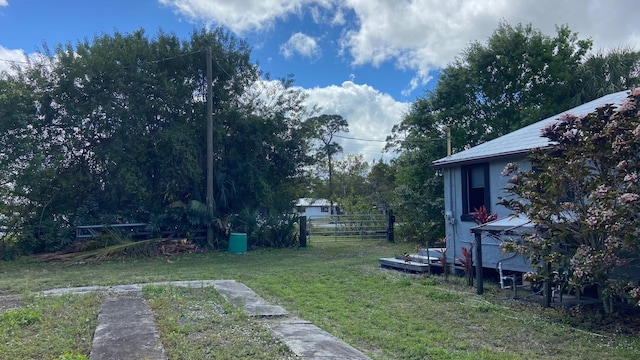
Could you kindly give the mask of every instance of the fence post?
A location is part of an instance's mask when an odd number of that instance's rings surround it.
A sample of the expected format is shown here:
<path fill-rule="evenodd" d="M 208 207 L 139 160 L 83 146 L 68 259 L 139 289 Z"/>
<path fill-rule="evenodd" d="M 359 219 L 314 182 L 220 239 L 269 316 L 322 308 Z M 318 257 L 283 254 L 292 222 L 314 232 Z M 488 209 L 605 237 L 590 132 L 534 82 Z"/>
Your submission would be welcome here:
<path fill-rule="evenodd" d="M 394 227 L 395 217 L 392 210 L 388 210 L 387 225 L 387 241 L 390 242 L 394 242 Z"/>
<path fill-rule="evenodd" d="M 298 221 L 299 223 L 299 232 L 300 247 L 306 247 L 307 245 L 307 217 L 305 216 L 300 216 Z"/>

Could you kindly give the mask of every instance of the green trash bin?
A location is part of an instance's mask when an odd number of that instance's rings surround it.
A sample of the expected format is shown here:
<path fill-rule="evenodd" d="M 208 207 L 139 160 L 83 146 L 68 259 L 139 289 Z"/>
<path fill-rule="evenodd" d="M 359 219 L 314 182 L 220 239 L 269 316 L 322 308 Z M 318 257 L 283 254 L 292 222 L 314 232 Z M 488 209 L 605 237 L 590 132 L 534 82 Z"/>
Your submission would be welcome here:
<path fill-rule="evenodd" d="M 247 233 L 231 233 L 230 235 L 228 247 L 228 252 L 236 254 L 242 254 L 246 253 L 247 249 Z"/>

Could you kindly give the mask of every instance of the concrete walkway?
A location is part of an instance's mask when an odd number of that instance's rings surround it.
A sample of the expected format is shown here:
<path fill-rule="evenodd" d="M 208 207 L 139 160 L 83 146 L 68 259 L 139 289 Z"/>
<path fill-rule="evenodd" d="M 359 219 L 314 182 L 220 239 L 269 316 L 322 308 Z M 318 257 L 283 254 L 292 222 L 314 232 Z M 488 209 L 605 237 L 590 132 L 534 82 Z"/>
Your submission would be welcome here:
<path fill-rule="evenodd" d="M 99 291 L 110 294 L 102 305 L 99 317 L 99 325 L 95 332 L 90 360 L 140 359 L 155 360 L 167 360 L 153 319 L 153 315 L 146 302 L 139 294 L 145 285 L 190 287 L 197 288 L 212 286 L 228 301 L 238 306 L 243 306 L 246 313 L 251 316 L 260 318 L 264 326 L 270 329 L 274 336 L 282 341 L 297 355 L 304 359 L 311 360 L 365 360 L 369 358 L 361 352 L 307 321 L 290 316 L 286 310 L 279 306 L 268 303 L 245 285 L 232 280 L 208 280 L 196 281 L 158 282 L 154 283 L 111 286 L 98 286 L 55 289 L 44 291 L 44 295 L 77 294 Z"/>
<path fill-rule="evenodd" d="M 153 314 L 146 301 L 140 296 L 127 297 L 115 296 L 109 297 L 103 302 L 98 319 L 99 324 L 94 334 L 92 349 L 90 355 L 90 360 L 132 359 L 163 360 L 167 359 L 154 321 Z"/>

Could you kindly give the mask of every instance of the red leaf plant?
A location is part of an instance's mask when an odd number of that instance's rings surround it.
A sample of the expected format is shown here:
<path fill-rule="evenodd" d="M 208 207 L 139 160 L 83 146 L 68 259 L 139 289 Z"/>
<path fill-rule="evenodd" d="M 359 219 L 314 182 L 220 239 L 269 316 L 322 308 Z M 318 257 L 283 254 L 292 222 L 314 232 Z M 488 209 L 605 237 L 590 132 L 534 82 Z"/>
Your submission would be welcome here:
<path fill-rule="evenodd" d="M 467 286 L 473 286 L 473 256 L 472 249 L 473 245 L 471 243 L 469 247 L 470 248 L 462 247 L 461 251 L 463 256 L 454 258 L 463 265 L 463 267 L 467 281 Z"/>

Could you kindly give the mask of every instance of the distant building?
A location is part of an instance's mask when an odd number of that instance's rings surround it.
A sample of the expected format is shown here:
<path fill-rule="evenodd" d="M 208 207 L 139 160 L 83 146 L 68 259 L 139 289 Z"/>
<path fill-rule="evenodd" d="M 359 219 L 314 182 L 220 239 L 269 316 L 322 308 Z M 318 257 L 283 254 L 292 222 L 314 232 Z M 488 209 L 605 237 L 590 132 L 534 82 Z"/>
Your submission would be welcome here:
<path fill-rule="evenodd" d="M 331 215 L 331 209 L 330 201 L 326 199 L 300 198 L 296 204 L 296 213 L 302 216 L 306 216 L 309 218 L 319 218 L 326 217 Z"/>

